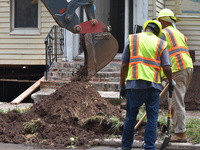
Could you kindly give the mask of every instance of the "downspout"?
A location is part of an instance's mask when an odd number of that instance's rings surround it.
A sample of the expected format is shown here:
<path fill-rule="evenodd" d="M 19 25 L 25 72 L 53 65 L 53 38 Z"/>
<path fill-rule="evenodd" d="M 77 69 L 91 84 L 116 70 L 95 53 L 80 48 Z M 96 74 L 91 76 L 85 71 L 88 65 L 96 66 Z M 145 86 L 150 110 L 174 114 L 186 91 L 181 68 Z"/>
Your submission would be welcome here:
<path fill-rule="evenodd" d="M 75 34 L 68 30 L 64 29 L 64 51 L 63 49 L 64 54 L 63 54 L 64 56 L 62 60 L 65 61 L 73 61 L 74 57 L 74 56 L 78 55 L 79 49 L 79 35 L 77 34 Z M 76 11 L 76 14 L 80 14 L 80 10 L 79 7 Z"/>
<path fill-rule="evenodd" d="M 125 32 L 124 37 L 124 46 L 126 42 L 129 34 L 129 0 L 126 0 L 125 3 L 125 22 L 124 31 L 125 31 L 124 34 Z"/>

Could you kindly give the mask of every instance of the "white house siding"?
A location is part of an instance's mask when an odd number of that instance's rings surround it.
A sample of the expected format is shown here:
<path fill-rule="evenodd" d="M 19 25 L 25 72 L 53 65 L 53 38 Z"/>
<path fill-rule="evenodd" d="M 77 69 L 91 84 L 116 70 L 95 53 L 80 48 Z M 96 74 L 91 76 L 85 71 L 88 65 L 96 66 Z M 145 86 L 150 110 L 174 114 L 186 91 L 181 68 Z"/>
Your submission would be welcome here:
<path fill-rule="evenodd" d="M 154 15 L 154 0 L 148 0 L 148 19 L 152 19 Z"/>
<path fill-rule="evenodd" d="M 178 16 L 181 20 L 181 21 L 176 23 L 177 28 L 188 38 L 188 45 L 190 50 L 195 50 L 195 55 L 196 61 L 200 61 L 200 41 L 199 43 L 200 35 L 200 25 L 199 27 L 200 21 L 200 16 L 198 17 L 194 17 L 188 16 L 190 17 L 184 16 L 178 15 Z M 171 0 L 149 0 L 148 3 L 148 19 L 151 19 L 156 17 L 161 9 L 164 8 L 168 8 L 172 10 L 177 16 L 176 11 L 179 4 L 176 3 L 179 1 Z"/>
<path fill-rule="evenodd" d="M 164 8 L 164 0 L 148 0 L 148 19 L 151 19 L 156 17 L 160 10 Z"/>
<path fill-rule="evenodd" d="M 199 17 L 185 16 L 178 15 L 178 16 L 181 20 L 181 21 L 176 23 L 177 28 L 188 38 L 188 45 L 190 50 L 195 50 L 195 55 L 196 61 L 200 61 L 200 15 Z M 171 9 L 176 14 L 177 5 L 180 5 L 176 3 L 178 2 L 177 1 L 171 0 L 166 0 L 165 3 L 165 7 Z"/>
<path fill-rule="evenodd" d="M 40 33 L 36 35 L 16 35 L 10 34 L 11 28 L 11 1 L 9 0 L 1 0 L 0 3 L 0 65 L 44 65 L 45 63 L 45 50 L 44 39 L 50 30 L 52 26 L 56 24 L 55 22 L 49 13 L 43 5 L 41 2 L 41 11 L 40 16 L 41 14 L 40 22 L 41 20 L 40 27 Z"/>
<path fill-rule="evenodd" d="M 165 4 L 164 0 L 156 0 L 156 17 L 157 15 L 160 11 L 160 10 L 164 8 L 164 4 Z"/>
<path fill-rule="evenodd" d="M 10 0 L 1 0 L 0 3 L 0 65 L 45 65 L 45 50 L 44 39 L 50 30 L 52 26 L 56 24 L 54 20 L 50 14 L 41 2 L 40 23 L 40 34 L 36 35 L 10 35 L 11 27 L 11 5 Z M 188 40 L 188 44 L 190 49 L 195 51 L 197 61 L 200 61 L 200 44 L 199 40 L 200 34 L 200 29 L 199 25 L 200 21 L 200 17 L 185 17 L 179 16 L 182 20 L 177 24 L 177 28 L 181 31 L 187 36 Z M 159 11 L 163 8 L 169 8 L 175 12 L 176 8 L 176 0 L 148 0 L 148 20 L 156 17 Z"/>

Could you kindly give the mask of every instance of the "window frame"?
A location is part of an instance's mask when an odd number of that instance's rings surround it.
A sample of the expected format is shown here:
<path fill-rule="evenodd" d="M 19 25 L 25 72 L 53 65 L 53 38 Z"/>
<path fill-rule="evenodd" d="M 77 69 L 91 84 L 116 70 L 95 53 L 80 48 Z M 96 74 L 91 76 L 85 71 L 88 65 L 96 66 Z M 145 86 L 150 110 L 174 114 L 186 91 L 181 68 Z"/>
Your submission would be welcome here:
<path fill-rule="evenodd" d="M 40 31 L 41 24 L 40 23 L 41 19 L 40 18 L 41 14 L 40 16 L 41 12 L 41 2 L 42 1 L 38 0 L 38 23 L 37 27 L 33 28 L 35 27 L 29 28 L 31 27 L 23 28 L 15 28 L 14 26 L 15 16 L 14 12 L 15 14 L 15 0 L 12 0 L 11 9 L 11 26 L 10 35 L 39 35 L 41 34 Z"/>
<path fill-rule="evenodd" d="M 200 17 L 200 12 L 199 14 L 191 13 L 182 13 L 182 6 L 181 8 L 182 4 L 182 0 L 176 0 L 176 7 L 175 5 L 176 9 L 176 16 L 180 16 L 181 18 L 181 16 L 186 17 L 191 17 L 189 18 L 194 17 Z"/>

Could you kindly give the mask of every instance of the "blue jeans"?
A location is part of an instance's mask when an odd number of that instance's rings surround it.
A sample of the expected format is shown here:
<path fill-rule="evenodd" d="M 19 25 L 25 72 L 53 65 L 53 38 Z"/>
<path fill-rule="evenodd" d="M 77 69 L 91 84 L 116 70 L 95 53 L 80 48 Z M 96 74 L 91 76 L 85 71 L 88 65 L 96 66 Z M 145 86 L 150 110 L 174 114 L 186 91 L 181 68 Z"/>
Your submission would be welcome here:
<path fill-rule="evenodd" d="M 153 88 L 150 88 L 146 89 L 133 89 L 127 90 L 126 109 L 126 117 L 124 123 L 123 133 L 122 138 L 122 147 L 132 147 L 134 134 L 134 127 L 136 122 L 136 118 L 138 114 L 140 106 L 141 107 L 145 102 L 147 117 L 147 123 L 145 127 L 144 141 L 145 143 L 144 147 L 145 149 L 156 150 L 155 144 L 157 136 L 157 122 L 158 116 L 159 102 L 159 98 L 160 90 Z"/>

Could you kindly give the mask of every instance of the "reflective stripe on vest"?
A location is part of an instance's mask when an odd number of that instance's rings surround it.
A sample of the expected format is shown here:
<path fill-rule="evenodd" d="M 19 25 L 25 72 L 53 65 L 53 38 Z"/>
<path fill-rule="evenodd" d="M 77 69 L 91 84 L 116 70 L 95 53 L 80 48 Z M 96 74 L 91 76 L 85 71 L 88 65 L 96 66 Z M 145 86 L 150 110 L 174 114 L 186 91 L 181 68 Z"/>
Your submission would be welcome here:
<path fill-rule="evenodd" d="M 130 58 L 129 65 L 132 70 L 131 71 L 131 77 L 133 80 L 136 79 L 141 79 L 141 78 L 142 77 L 138 74 L 142 72 L 138 72 L 138 67 L 144 67 L 142 68 L 149 67 L 153 74 L 153 79 L 149 79 L 147 80 L 152 82 L 159 83 L 160 83 L 160 65 L 161 67 L 160 61 L 160 57 L 162 52 L 165 48 L 166 46 L 166 42 L 164 45 L 164 41 L 157 38 L 157 44 L 155 41 L 151 41 L 155 43 L 155 51 L 151 51 L 155 53 L 153 56 L 155 57 L 153 58 L 151 58 L 139 55 L 140 45 L 139 47 L 140 36 L 143 34 L 136 34 L 129 36 L 130 46 Z M 147 35 L 143 35 L 144 36 L 149 36 Z M 127 75 L 130 77 L 130 74 Z M 146 79 L 142 78 L 144 80 Z"/>
<path fill-rule="evenodd" d="M 170 57 L 171 60 L 173 65 L 172 64 L 172 69 L 175 70 L 180 70 L 184 69 L 188 67 L 185 63 L 186 60 L 184 59 L 191 59 L 186 56 L 187 55 L 191 56 L 190 55 L 189 52 L 188 47 L 184 46 L 184 44 L 181 45 L 182 41 L 181 42 L 177 41 L 177 39 L 174 34 L 174 33 L 170 27 L 163 29 L 164 34 L 165 32 L 167 42 L 169 42 L 168 45 L 168 49 Z M 181 35 L 184 40 L 186 40 L 184 36 L 185 35 Z M 180 32 L 179 34 L 181 34 Z M 191 60 L 187 60 L 189 61 Z"/>

